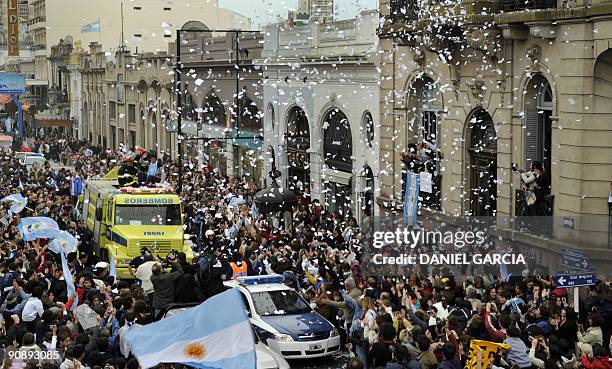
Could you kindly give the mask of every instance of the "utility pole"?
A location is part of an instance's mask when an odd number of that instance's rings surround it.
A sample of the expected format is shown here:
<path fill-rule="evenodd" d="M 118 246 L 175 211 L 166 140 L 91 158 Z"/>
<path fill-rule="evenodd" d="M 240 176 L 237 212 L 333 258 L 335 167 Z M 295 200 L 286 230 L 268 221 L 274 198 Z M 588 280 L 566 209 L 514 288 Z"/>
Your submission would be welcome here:
<path fill-rule="evenodd" d="M 181 52 L 180 50 L 181 30 L 177 28 L 176 39 L 176 55 L 175 76 L 177 99 L 177 112 L 178 116 L 177 121 L 177 134 L 178 150 L 177 148 L 178 156 L 177 160 L 178 166 L 178 188 L 177 188 L 179 196 L 181 195 L 183 182 L 182 173 L 183 170 L 182 159 L 182 104 L 181 65 Z"/>

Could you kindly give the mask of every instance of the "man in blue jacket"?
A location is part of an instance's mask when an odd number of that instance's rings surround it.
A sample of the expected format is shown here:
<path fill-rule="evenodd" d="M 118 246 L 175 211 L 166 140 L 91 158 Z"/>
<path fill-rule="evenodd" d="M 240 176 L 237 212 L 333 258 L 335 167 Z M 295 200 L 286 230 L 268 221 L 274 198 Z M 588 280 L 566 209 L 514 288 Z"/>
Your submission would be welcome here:
<path fill-rule="evenodd" d="M 81 178 L 80 174 L 78 170 L 74 170 L 72 178 L 70 182 L 70 192 L 72 201 L 75 205 L 78 200 L 78 197 L 82 194 L 83 190 L 83 182 Z"/>

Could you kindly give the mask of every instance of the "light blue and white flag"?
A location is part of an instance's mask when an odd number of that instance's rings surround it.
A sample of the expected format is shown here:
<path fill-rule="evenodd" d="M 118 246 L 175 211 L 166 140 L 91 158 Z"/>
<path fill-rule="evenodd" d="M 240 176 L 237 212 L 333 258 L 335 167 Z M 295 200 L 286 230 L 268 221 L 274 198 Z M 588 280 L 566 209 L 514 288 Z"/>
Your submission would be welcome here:
<path fill-rule="evenodd" d="M 78 240 L 74 236 L 68 232 L 64 231 L 49 231 L 48 236 L 52 236 L 52 240 L 49 244 L 48 248 L 52 251 L 58 254 L 66 254 L 77 251 L 78 244 Z"/>
<path fill-rule="evenodd" d="M 125 335 L 129 347 L 143 369 L 151 368 L 160 363 L 179 363 L 198 368 L 241 369 L 256 369 L 255 343 L 252 330 L 240 292 L 236 289 L 231 289 L 220 294 L 214 296 L 197 306 L 157 322 L 129 330 Z"/>
<path fill-rule="evenodd" d="M 117 272 L 115 263 L 115 259 L 113 254 L 111 254 L 111 257 L 109 269 L 109 275 L 113 277 L 114 277 L 114 281 L 117 282 L 118 277 L 117 276 Z"/>
<path fill-rule="evenodd" d="M 503 263 L 502 262 L 499 266 L 500 274 L 501 277 L 504 282 L 508 282 L 510 275 L 507 265 Z"/>
<path fill-rule="evenodd" d="M 66 255 L 64 253 L 60 253 L 64 280 L 65 280 L 67 287 L 67 293 L 69 299 L 76 290 L 73 282 L 73 278 L 67 263 Z M 78 304 L 78 296 L 75 295 L 74 300 L 73 298 L 72 306 L 71 310 L 74 311 Z"/>
<path fill-rule="evenodd" d="M 97 20 L 82 27 L 81 32 L 81 33 L 100 32 L 101 28 L 100 19 Z"/>
<path fill-rule="evenodd" d="M 405 221 L 407 225 L 415 225 L 417 218 L 418 202 L 420 183 L 420 178 L 419 174 L 408 171 L 406 175 L 405 200 L 403 210 L 403 216 Z"/>
<path fill-rule="evenodd" d="M 259 212 L 257 207 L 255 201 L 253 201 L 250 211 L 251 215 L 253 219 L 257 219 Z"/>
<path fill-rule="evenodd" d="M 28 202 L 26 198 L 21 195 L 20 193 L 16 193 L 5 197 L 0 200 L 0 202 L 12 202 L 11 207 L 10 205 L 9 213 L 11 216 L 14 214 L 20 213 L 26 206 Z"/>
<path fill-rule="evenodd" d="M 32 241 L 38 238 L 54 238 L 55 232 L 53 231 L 59 231 L 59 227 L 57 223 L 52 219 L 48 217 L 27 217 L 21 219 L 21 223 L 19 224 L 18 229 L 21 233 L 25 241 Z"/>
<path fill-rule="evenodd" d="M 242 205 L 246 203 L 246 200 L 241 196 L 236 196 L 231 198 L 228 205 L 236 207 Z"/>

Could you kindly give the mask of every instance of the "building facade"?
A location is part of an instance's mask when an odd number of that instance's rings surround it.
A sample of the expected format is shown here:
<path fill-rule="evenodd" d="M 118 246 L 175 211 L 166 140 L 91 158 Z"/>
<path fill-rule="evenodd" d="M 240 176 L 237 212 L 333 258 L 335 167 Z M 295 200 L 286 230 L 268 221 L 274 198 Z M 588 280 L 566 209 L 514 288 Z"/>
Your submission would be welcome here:
<path fill-rule="evenodd" d="M 30 7 L 27 0 L 17 0 L 13 3 L 17 5 L 18 23 L 19 31 L 18 35 L 19 41 L 19 57 L 12 56 L 8 57 L 8 22 L 9 24 L 8 13 L 9 0 L 0 0 L 0 64 L 4 64 L 13 59 L 19 58 L 23 58 L 27 59 L 31 57 L 31 51 L 30 49 L 33 44 L 33 39 L 29 31 Z"/>
<path fill-rule="evenodd" d="M 105 46 L 111 55 L 120 50 L 127 50 L 134 55 L 145 52 L 164 52 L 175 42 L 177 29 L 194 26 L 206 28 L 250 28 L 250 19 L 228 10 L 219 8 L 218 1 L 201 1 L 195 2 L 184 0 L 170 2 L 163 0 L 138 0 L 124 3 L 122 10 L 120 2 L 104 1 L 55 0 L 51 2 L 46 0 L 18 0 L 26 4 L 25 9 L 20 4 L 20 15 L 23 11 L 28 21 L 21 28 L 25 33 L 23 39 L 25 50 L 19 58 L 14 58 L 9 61 L 15 64 L 34 62 L 34 75 L 27 80 L 28 92 L 27 101 L 37 106 L 39 112 L 46 110 L 54 91 L 53 81 L 57 79 L 51 58 L 52 48 L 60 43 L 67 45 L 81 44 L 88 45 L 93 42 Z M 75 122 L 81 124 L 78 120 L 81 110 L 75 105 L 71 116 L 76 117 Z M 73 22 L 66 23 L 66 11 L 69 9 Z M 2 49 L 2 33 L 0 33 L 0 49 Z M 54 115 L 52 111 L 43 114 Z M 88 114 L 83 118 L 88 120 Z"/>
<path fill-rule="evenodd" d="M 361 216 L 361 208 L 373 213 L 374 190 L 379 171 L 379 101 L 378 40 L 377 35 L 378 11 L 362 12 L 356 19 L 326 23 L 312 22 L 306 25 L 287 28 L 279 24 L 266 27 L 263 55 L 257 63 L 262 66 L 264 77 L 264 147 L 272 146 L 276 153 L 277 167 L 282 171 L 282 179 L 287 187 L 309 188 L 313 200 L 319 200 L 328 210 L 337 212 L 343 216 Z M 268 161 L 266 171 L 270 170 Z"/>
<path fill-rule="evenodd" d="M 251 177 L 258 183 L 263 184 L 264 175 L 263 168 L 264 155 L 262 151 L 264 112 L 262 69 L 259 65 L 254 65 L 253 60 L 261 56 L 263 39 L 263 35 L 259 33 L 229 33 L 222 35 L 206 32 L 187 34 L 181 48 L 182 80 L 184 86 L 181 90 L 183 100 L 182 109 L 183 127 L 189 138 L 200 137 L 199 141 L 185 141 L 187 150 L 227 175 Z"/>
<path fill-rule="evenodd" d="M 550 181 L 546 237 L 541 237 L 541 229 L 534 232 L 502 225 L 504 236 L 522 244 L 540 246 L 534 249 L 559 249 L 562 244 L 596 249 L 607 248 L 609 244 L 609 211 L 608 198 L 612 176 L 612 128 L 609 123 L 612 118 L 612 91 L 610 63 L 612 55 L 612 2 L 599 0 L 588 3 L 581 1 L 560 1 L 527 2 L 510 0 L 463 3 L 452 5 L 406 0 L 381 0 L 380 11 L 384 21 L 379 30 L 382 61 L 380 120 L 382 126 L 380 147 L 381 191 L 378 202 L 385 210 L 401 209 L 402 200 L 402 164 L 400 154 L 411 143 L 430 142 L 437 156 L 435 202 L 422 209 L 452 215 L 491 216 L 500 221 L 525 213 L 519 176 L 512 166 L 528 170 L 533 162 L 540 162 Z"/>
<path fill-rule="evenodd" d="M 138 145 L 172 157 L 176 157 L 176 114 L 175 101 L 172 93 L 173 87 L 173 59 L 167 52 L 145 53 L 136 56 L 131 54 L 127 50 L 119 51 L 112 56 L 102 50 L 102 46 L 96 43 L 91 43 L 89 52 L 80 55 L 81 62 L 78 71 L 80 75 L 82 100 L 80 104 L 81 110 L 79 136 L 95 144 L 114 149 L 118 149 L 122 143 L 132 148 Z"/>
<path fill-rule="evenodd" d="M 31 0 L 32 9 L 30 31 L 34 40 L 33 50 L 37 63 L 37 79 L 50 79 L 46 58 L 50 53 L 50 47 L 62 39 L 80 40 L 84 46 L 92 42 L 98 42 L 108 48 L 116 49 L 124 44 L 132 53 L 166 51 L 169 43 L 175 42 L 175 31 L 191 19 L 199 19 L 207 28 L 240 27 L 250 27 L 250 20 L 218 6 L 218 1 L 195 1 L 182 0 L 170 2 L 163 0 L 139 0 L 127 2 L 121 7 L 120 2 L 106 1 L 54 0 L 50 2 L 46 0 Z M 79 21 L 66 23 L 65 19 L 67 9 L 70 9 L 71 19 Z"/>

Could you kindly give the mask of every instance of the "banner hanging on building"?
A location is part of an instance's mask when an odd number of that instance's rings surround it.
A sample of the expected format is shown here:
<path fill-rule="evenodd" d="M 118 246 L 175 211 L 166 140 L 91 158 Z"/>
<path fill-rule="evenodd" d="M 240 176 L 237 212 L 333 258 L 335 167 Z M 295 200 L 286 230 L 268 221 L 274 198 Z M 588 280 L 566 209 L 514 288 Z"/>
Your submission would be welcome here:
<path fill-rule="evenodd" d="M 25 74 L 5 73 L 0 73 L 0 95 L 24 95 L 26 91 L 25 90 Z"/>
<path fill-rule="evenodd" d="M 8 56 L 19 56 L 19 11 L 19 7 L 18 0 L 7 0 L 8 7 L 7 16 L 8 33 L 7 31 L 8 40 L 7 44 L 8 50 Z"/>

